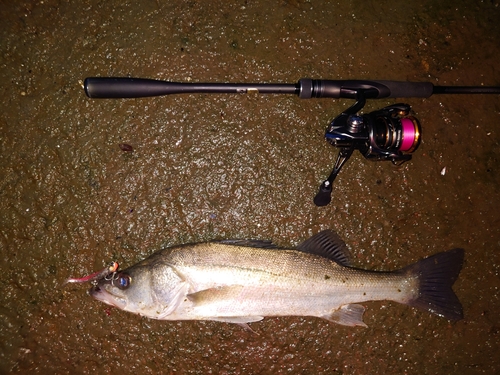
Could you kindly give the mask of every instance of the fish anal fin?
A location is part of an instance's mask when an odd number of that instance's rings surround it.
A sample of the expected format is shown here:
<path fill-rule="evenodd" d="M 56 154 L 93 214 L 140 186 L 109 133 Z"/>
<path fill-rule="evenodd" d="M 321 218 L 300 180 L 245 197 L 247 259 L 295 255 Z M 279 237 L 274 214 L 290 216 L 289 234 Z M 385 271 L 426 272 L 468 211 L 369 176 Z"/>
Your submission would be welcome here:
<path fill-rule="evenodd" d="M 297 246 L 297 250 L 321 256 L 329 259 L 343 266 L 351 266 L 351 255 L 345 243 L 335 231 L 331 230 L 324 230 L 311 237 L 299 245 Z"/>
<path fill-rule="evenodd" d="M 366 328 L 367 326 L 363 321 L 363 314 L 365 309 L 362 305 L 356 304 L 350 304 L 342 306 L 330 314 L 321 317 L 327 320 L 341 325 L 350 326 L 361 326 Z"/>

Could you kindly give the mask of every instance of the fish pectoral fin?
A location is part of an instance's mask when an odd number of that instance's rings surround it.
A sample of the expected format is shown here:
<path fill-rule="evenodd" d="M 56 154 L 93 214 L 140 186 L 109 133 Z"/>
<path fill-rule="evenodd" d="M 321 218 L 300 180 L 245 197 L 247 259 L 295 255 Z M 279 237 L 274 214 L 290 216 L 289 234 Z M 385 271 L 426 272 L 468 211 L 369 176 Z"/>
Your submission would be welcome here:
<path fill-rule="evenodd" d="M 162 320 L 166 317 L 173 313 L 182 302 L 186 296 L 190 286 L 188 283 L 181 283 L 176 291 L 174 296 L 171 301 L 161 312 L 156 318 L 160 320 Z"/>
<path fill-rule="evenodd" d="M 194 293 L 188 294 L 187 297 L 196 307 L 203 306 L 215 303 L 219 303 L 225 301 L 237 301 L 241 299 L 244 288 L 244 286 L 238 285 L 230 285 L 228 286 L 216 287 L 202 290 Z"/>
<path fill-rule="evenodd" d="M 231 285 L 219 287 L 211 288 L 188 294 L 187 297 L 193 304 L 193 310 L 204 313 L 204 319 L 209 320 L 237 324 L 253 332 L 247 323 L 256 322 L 262 320 L 263 316 L 256 315 L 234 316 L 226 316 L 227 312 L 233 310 L 234 306 L 238 305 L 240 301 L 245 299 L 245 294 L 252 293 L 253 289 L 239 285 Z"/>
<path fill-rule="evenodd" d="M 366 328 L 367 326 L 363 321 L 363 314 L 365 309 L 362 305 L 356 304 L 350 304 L 342 306 L 331 314 L 322 316 L 325 319 L 335 323 L 347 326 L 361 326 Z"/>

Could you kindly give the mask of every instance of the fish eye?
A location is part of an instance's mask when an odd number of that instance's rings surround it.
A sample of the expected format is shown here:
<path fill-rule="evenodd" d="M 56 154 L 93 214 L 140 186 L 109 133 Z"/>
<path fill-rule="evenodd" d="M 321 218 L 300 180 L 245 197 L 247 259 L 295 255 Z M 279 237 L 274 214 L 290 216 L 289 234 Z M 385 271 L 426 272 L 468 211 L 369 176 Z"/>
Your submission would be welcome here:
<path fill-rule="evenodd" d="M 121 273 L 122 274 L 118 274 L 116 278 L 113 278 L 113 285 L 122 290 L 123 290 L 127 289 L 130 285 L 131 281 L 131 277 L 129 275 Z"/>

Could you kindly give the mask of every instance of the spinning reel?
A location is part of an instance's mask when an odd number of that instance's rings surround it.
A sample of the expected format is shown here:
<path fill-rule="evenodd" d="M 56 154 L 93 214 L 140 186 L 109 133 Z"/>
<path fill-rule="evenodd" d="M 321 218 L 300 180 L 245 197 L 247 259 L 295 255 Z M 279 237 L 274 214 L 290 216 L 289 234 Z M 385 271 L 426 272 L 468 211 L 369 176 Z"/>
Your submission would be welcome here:
<path fill-rule="evenodd" d="M 338 156 L 332 171 L 327 180 L 322 183 L 318 192 L 314 199 L 314 203 L 318 206 L 326 206 L 331 200 L 332 184 L 343 166 L 357 148 L 365 158 L 375 161 L 390 161 L 394 164 L 401 164 L 411 159 L 411 155 L 419 146 L 421 139 L 421 127 L 419 121 L 414 117 L 409 115 L 411 107 L 407 104 L 402 103 L 391 105 L 364 115 L 357 114 L 364 107 L 366 100 L 362 90 L 357 95 L 356 103 L 343 112 L 332 121 L 326 130 L 325 137 L 330 144 L 340 149 Z"/>

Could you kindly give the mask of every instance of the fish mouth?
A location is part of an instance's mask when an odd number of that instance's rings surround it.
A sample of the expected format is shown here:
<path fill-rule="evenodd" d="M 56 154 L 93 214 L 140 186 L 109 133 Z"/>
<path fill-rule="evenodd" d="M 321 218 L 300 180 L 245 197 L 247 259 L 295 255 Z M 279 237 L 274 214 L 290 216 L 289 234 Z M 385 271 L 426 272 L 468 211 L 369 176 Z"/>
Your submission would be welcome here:
<path fill-rule="evenodd" d="M 127 304 L 126 300 L 111 293 L 103 289 L 98 286 L 94 286 L 87 292 L 95 299 L 120 309 L 124 309 Z"/>

